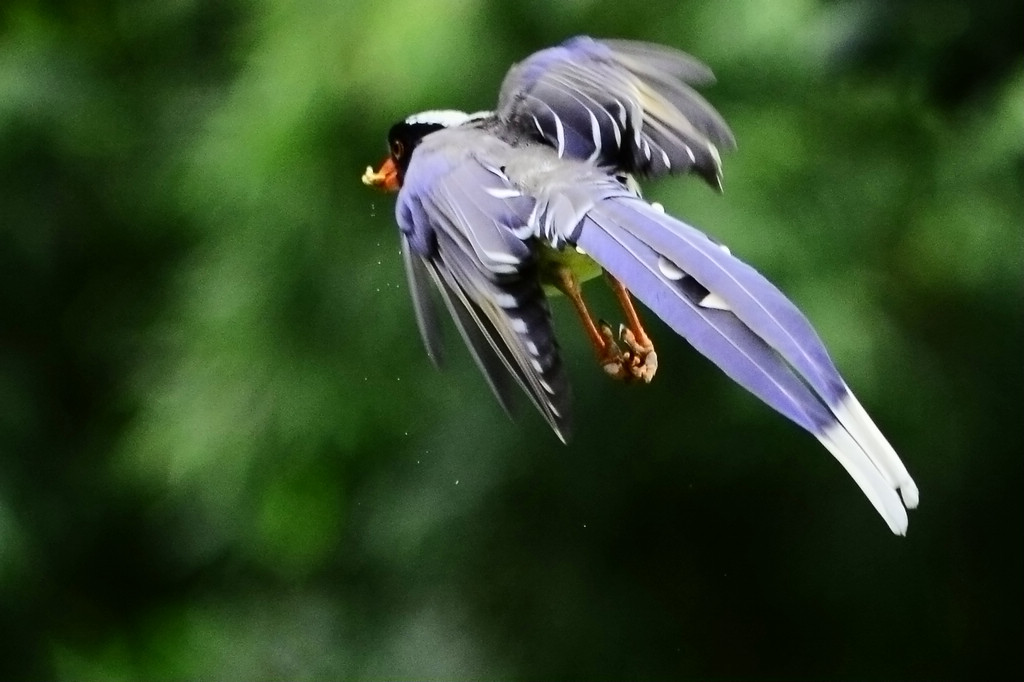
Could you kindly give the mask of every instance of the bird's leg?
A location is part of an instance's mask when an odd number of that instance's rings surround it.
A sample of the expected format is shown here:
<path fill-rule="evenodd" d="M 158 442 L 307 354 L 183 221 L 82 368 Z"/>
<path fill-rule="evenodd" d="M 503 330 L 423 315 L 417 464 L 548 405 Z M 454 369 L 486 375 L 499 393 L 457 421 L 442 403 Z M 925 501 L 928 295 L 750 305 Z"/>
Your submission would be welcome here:
<path fill-rule="evenodd" d="M 624 365 L 631 376 L 648 383 L 652 380 L 657 370 L 657 357 L 652 341 L 644 329 L 634 306 L 630 293 L 622 283 L 605 270 L 605 276 L 609 284 L 625 314 L 626 322 L 620 329 L 620 338 L 629 349 L 623 354 Z"/>
<path fill-rule="evenodd" d="M 569 267 L 558 267 L 555 272 L 555 285 L 569 299 L 582 323 L 586 334 L 596 352 L 598 359 L 605 371 L 614 376 L 621 367 L 619 360 L 621 353 L 607 324 L 600 322 L 600 329 L 592 317 L 582 296 L 579 280 Z"/>
<path fill-rule="evenodd" d="M 650 380 L 654 372 L 652 368 L 647 376 L 637 370 L 644 370 L 647 366 L 642 360 L 648 356 L 641 356 L 641 362 L 637 360 L 638 354 L 633 348 L 634 335 L 626 330 L 622 335 L 623 340 L 630 345 L 630 350 L 623 352 L 616 341 L 614 333 L 608 324 L 602 321 L 595 322 L 583 298 L 578 278 L 568 267 L 558 267 L 555 273 L 554 282 L 558 289 L 569 298 L 581 321 L 603 369 L 611 376 L 618 379 L 629 381 L 637 379 Z M 641 328 L 642 339 L 647 339 Z M 653 347 L 648 355 L 653 357 Z"/>

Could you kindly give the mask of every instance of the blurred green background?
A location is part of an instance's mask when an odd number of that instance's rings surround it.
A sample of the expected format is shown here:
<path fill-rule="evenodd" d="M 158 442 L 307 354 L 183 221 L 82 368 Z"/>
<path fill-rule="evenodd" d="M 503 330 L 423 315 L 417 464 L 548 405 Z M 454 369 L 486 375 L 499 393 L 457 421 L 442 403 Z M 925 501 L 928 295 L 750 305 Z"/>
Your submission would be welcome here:
<path fill-rule="evenodd" d="M 1024 7 L 1016 1 L 738 0 L 731 2 L 328 2 L 153 0 L 125 2 L 5 0 L 0 13 L 0 679 L 121 680 L 194 679 L 1020 679 L 1024 674 L 1024 287 L 1024 49 Z M 553 311 L 576 392 L 576 439 L 562 447 L 526 403 L 514 423 L 503 415 L 453 332 L 444 374 L 430 367 L 417 339 L 398 251 L 392 199 L 362 187 L 359 174 L 384 156 L 387 127 L 410 112 L 439 107 L 489 109 L 510 63 L 577 33 L 658 41 L 687 50 L 712 65 L 720 82 L 705 93 L 733 126 L 740 148 L 726 157 L 724 197 L 695 180 L 664 180 L 647 193 L 728 245 L 785 289 L 816 324 L 848 381 L 902 455 L 923 491 L 906 539 L 892 536 L 850 479 L 817 442 L 745 393 L 652 319 L 662 368 L 649 388 L 606 381 L 564 300 Z M 594 304 L 611 318 L 613 299 L 595 286 Z"/>

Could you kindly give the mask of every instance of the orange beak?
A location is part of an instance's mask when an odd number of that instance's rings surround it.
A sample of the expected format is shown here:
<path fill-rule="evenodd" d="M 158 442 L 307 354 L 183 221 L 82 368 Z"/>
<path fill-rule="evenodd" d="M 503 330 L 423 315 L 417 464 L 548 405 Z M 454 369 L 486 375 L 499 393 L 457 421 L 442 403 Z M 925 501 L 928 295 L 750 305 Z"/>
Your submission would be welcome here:
<path fill-rule="evenodd" d="M 387 192 L 397 192 L 400 188 L 398 180 L 398 170 L 392 158 L 388 157 L 376 172 L 373 171 L 372 167 L 368 167 L 362 177 L 362 182 L 368 186 L 378 187 Z"/>

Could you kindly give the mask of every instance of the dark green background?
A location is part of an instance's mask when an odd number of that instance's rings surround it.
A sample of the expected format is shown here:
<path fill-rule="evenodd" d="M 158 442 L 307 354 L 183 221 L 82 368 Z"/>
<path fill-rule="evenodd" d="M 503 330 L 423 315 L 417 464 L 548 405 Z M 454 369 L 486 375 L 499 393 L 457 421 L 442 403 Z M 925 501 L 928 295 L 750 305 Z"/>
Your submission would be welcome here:
<path fill-rule="evenodd" d="M 153 0 L 120 3 L 4 1 L 0 14 L 0 678 L 81 680 L 232 679 L 1020 679 L 1024 674 L 1024 447 L 1024 290 L 1024 64 L 1020 2 L 744 0 L 728 2 L 336 2 Z M 923 497 L 906 538 L 892 536 L 847 475 L 816 442 L 738 388 L 654 320 L 662 369 L 651 387 L 619 386 L 601 375 L 564 300 L 554 312 L 576 392 L 576 440 L 564 448 L 526 406 L 513 424 L 500 411 L 453 332 L 444 374 L 431 368 L 417 340 L 398 252 L 392 200 L 358 184 L 365 165 L 380 161 L 391 122 L 426 107 L 489 108 L 510 63 L 576 33 L 655 40 L 691 51 L 712 65 L 720 82 L 706 93 L 734 127 L 740 149 L 726 157 L 724 197 L 688 178 L 657 183 L 648 194 L 732 247 L 786 290 L 816 324 L 842 371 L 914 473 Z M 604 316 L 613 317 L 612 298 L 598 285 L 591 294 Z"/>

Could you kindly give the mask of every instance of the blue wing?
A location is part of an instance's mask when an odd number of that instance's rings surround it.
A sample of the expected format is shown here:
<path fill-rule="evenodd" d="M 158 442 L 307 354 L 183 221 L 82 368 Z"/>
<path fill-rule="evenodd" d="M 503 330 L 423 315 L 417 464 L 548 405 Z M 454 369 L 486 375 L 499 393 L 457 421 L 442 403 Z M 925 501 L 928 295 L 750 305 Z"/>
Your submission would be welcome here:
<path fill-rule="evenodd" d="M 736 146 L 731 132 L 719 114 L 691 86 L 714 82 L 709 68 L 683 52 L 648 43 L 591 39 L 582 35 L 536 53 L 512 68 L 503 82 L 496 113 L 500 121 L 554 147 L 560 156 L 591 161 L 605 167 L 648 176 L 696 171 L 716 188 L 721 186 L 719 148 L 730 149 Z"/>
<path fill-rule="evenodd" d="M 429 355 L 437 362 L 441 351 L 436 316 L 427 281 L 436 288 L 477 363 L 502 406 L 509 412 L 511 404 L 511 379 L 524 390 L 561 440 L 569 439 L 571 396 L 551 324 L 550 314 L 537 272 L 537 264 L 522 229 L 535 203 L 512 188 L 497 168 L 489 168 L 464 151 L 445 152 L 473 147 L 459 137 L 468 134 L 477 142 L 496 144 L 496 140 L 475 137 L 473 132 L 451 130 L 433 133 L 430 144 L 424 143 L 412 158 L 397 202 L 396 215 L 402 233 L 406 265 L 420 332 Z M 446 136 L 454 143 L 445 147 Z"/>

